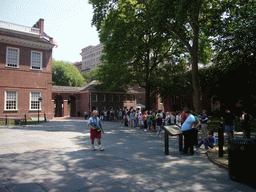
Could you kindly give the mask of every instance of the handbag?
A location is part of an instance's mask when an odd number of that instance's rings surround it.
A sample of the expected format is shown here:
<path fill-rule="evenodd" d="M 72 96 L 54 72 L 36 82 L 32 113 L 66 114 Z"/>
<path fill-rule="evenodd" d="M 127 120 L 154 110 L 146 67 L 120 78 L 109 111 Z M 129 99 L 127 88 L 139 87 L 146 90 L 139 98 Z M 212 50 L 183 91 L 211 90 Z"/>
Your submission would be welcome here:
<path fill-rule="evenodd" d="M 98 132 L 96 133 L 100 133 L 101 131 L 101 129 L 99 128 L 95 130 Z"/>

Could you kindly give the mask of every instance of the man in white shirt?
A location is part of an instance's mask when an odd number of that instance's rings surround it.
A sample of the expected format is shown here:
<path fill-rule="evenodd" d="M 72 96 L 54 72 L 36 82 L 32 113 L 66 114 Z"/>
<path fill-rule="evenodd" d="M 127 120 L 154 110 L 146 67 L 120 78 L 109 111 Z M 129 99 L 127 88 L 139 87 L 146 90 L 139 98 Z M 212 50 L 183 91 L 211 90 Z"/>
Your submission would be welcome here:
<path fill-rule="evenodd" d="M 188 154 L 188 150 L 190 147 L 190 154 L 193 155 L 194 155 L 194 125 L 195 121 L 196 121 L 194 116 L 193 116 L 189 110 L 187 111 L 185 111 L 185 116 L 187 117 L 184 123 L 183 123 L 181 128 L 183 132 L 184 138 L 184 148 L 183 152 L 184 154 Z"/>
<path fill-rule="evenodd" d="M 104 131 L 101 124 L 100 118 L 98 116 L 98 111 L 96 110 L 93 111 L 93 116 L 89 118 L 88 123 L 89 128 L 90 126 L 90 135 L 92 148 L 93 152 L 95 150 L 94 145 L 94 140 L 96 137 L 98 142 L 99 148 L 99 150 L 102 151 L 105 149 L 101 147 L 101 132 L 104 133 Z"/>

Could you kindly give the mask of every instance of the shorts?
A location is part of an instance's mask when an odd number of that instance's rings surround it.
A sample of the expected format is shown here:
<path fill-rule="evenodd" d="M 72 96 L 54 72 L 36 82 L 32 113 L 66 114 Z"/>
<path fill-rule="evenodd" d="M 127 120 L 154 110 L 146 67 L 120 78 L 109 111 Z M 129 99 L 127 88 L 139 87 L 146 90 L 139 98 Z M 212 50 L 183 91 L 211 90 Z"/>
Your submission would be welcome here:
<path fill-rule="evenodd" d="M 158 133 L 159 132 L 163 131 L 162 130 L 161 126 L 157 126 Z"/>
<path fill-rule="evenodd" d="M 100 139 L 101 137 L 101 132 L 99 133 L 94 129 L 90 129 L 90 138 L 92 139 L 96 139 L 94 138 Z"/>
<path fill-rule="evenodd" d="M 147 126 L 151 126 L 152 124 L 152 122 L 147 122 Z"/>
<path fill-rule="evenodd" d="M 233 125 L 225 125 L 225 128 L 226 134 L 233 134 L 234 130 Z"/>

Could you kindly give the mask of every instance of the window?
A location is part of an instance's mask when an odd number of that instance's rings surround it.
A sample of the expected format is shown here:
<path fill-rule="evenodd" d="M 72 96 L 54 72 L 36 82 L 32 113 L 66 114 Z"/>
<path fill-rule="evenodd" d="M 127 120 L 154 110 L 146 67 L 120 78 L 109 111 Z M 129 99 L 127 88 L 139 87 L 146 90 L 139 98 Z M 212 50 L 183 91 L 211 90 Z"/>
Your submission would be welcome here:
<path fill-rule="evenodd" d="M 16 91 L 5 91 L 5 110 L 17 110 L 18 108 L 18 92 Z"/>
<path fill-rule="evenodd" d="M 103 94 L 102 97 L 102 102 L 106 102 L 106 95 Z"/>
<path fill-rule="evenodd" d="M 30 110 L 41 110 L 41 101 L 40 103 L 38 99 L 41 97 L 41 92 L 30 92 Z"/>
<path fill-rule="evenodd" d="M 128 101 L 127 100 L 127 96 L 125 94 L 123 97 L 124 102 Z"/>
<path fill-rule="evenodd" d="M 96 94 L 92 94 L 92 102 L 97 102 L 97 95 Z"/>
<path fill-rule="evenodd" d="M 8 47 L 7 46 L 6 57 L 6 66 L 11 67 L 19 67 L 19 50 L 18 48 Z"/>
<path fill-rule="evenodd" d="M 31 69 L 40 69 L 38 70 L 42 69 L 42 52 L 32 51 L 31 52 Z"/>
<path fill-rule="evenodd" d="M 118 94 L 116 97 L 117 102 L 120 102 L 120 96 Z"/>
<path fill-rule="evenodd" d="M 113 102 L 113 95 L 110 95 L 109 97 L 109 101 L 112 102 Z"/>

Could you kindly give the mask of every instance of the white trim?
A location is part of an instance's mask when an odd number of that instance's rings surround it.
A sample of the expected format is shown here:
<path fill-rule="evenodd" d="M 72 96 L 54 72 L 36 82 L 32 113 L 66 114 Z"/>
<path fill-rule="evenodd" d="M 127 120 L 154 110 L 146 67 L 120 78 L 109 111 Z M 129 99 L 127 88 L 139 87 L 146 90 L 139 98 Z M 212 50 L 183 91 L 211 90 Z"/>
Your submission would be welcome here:
<path fill-rule="evenodd" d="M 43 52 L 39 51 L 37 51 L 31 50 L 31 54 L 30 59 L 31 57 L 30 62 L 30 69 L 33 70 L 42 70 L 43 55 Z M 37 53 L 40 54 L 40 67 L 39 65 L 40 68 L 39 69 L 33 68 L 32 67 L 32 60 L 33 56 L 32 58 L 33 53 Z"/>
<path fill-rule="evenodd" d="M 97 102 L 97 94 L 92 94 L 92 102 Z M 95 100 L 93 100 L 93 98 L 95 95 Z"/>
<path fill-rule="evenodd" d="M 19 64 L 20 54 L 20 49 L 19 48 L 7 46 L 6 49 L 6 66 L 5 64 L 6 67 L 15 68 L 19 68 Z M 17 50 L 18 54 L 17 52 L 17 66 L 8 66 L 8 55 L 9 51 L 7 50 L 12 49 L 13 49 Z"/>
<path fill-rule="evenodd" d="M 39 97 L 42 97 L 42 92 L 40 91 L 30 91 L 29 95 L 30 93 L 29 98 L 29 111 L 35 111 L 42 110 L 42 102 L 39 102 L 39 109 L 31 109 L 31 94 L 32 92 L 39 93 L 40 93 Z"/>
<path fill-rule="evenodd" d="M 5 90 L 4 105 L 4 111 L 18 111 L 18 91 L 16 90 Z M 15 107 L 17 108 L 13 109 L 6 109 L 6 106 L 7 92 L 10 91 L 16 92 L 16 106 Z"/>
<path fill-rule="evenodd" d="M 103 95 L 103 99 L 102 102 L 106 102 L 106 94 L 101 94 Z"/>
<path fill-rule="evenodd" d="M 25 46 L 23 47 L 37 48 L 45 50 L 50 50 L 56 45 L 54 45 L 49 42 L 50 43 L 36 42 L 28 40 L 18 39 L 20 38 L 9 37 L 1 35 L 0 36 L 0 42 L 16 45 Z"/>

